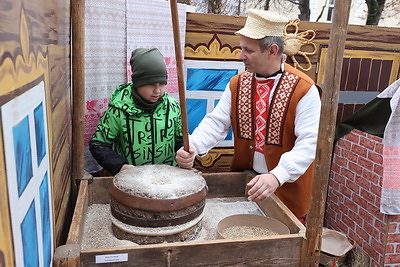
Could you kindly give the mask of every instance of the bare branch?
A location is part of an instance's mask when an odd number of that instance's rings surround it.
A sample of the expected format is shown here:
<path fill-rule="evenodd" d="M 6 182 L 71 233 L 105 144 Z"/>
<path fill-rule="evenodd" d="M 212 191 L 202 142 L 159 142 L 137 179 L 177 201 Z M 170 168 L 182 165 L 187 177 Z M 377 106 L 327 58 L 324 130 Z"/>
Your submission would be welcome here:
<path fill-rule="evenodd" d="M 366 25 L 378 25 L 380 19 L 382 14 L 383 9 L 385 5 L 386 0 L 368 0 L 364 1 L 366 2 L 368 9 L 368 14 L 367 18 Z"/>
<path fill-rule="evenodd" d="M 317 23 L 322 16 L 327 5 L 327 0 L 325 0 L 325 2 L 318 17 L 317 17 L 316 21 Z"/>
<path fill-rule="evenodd" d="M 286 0 L 286 1 L 291 3 L 295 5 L 300 5 L 300 2 L 298 1 L 290 0 Z"/>

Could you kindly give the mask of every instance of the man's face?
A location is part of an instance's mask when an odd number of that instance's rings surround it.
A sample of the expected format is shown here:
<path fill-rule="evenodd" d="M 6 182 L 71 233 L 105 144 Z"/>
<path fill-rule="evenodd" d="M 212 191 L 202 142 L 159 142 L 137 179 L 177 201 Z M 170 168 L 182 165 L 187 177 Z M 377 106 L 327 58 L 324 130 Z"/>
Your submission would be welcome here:
<path fill-rule="evenodd" d="M 246 37 L 241 35 L 240 38 L 240 45 L 242 50 L 240 54 L 239 59 L 243 61 L 248 71 L 255 73 L 261 74 L 263 75 L 268 64 L 268 48 L 262 53 L 259 44 L 259 40 Z"/>

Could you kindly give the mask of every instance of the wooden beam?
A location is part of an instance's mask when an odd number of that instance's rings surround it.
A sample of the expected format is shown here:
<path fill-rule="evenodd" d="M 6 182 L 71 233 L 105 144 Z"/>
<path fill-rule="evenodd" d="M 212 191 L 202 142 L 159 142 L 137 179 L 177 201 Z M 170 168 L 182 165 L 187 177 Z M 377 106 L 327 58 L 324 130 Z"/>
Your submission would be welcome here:
<path fill-rule="evenodd" d="M 70 226 L 67 240 L 65 244 L 81 244 L 82 242 L 84 227 L 83 223 L 86 219 L 88 204 L 88 180 L 83 180 L 80 184 L 78 197 L 77 198 L 73 216 Z"/>
<path fill-rule="evenodd" d="M 186 103 L 185 90 L 183 68 L 183 63 L 181 46 L 179 24 L 178 12 L 177 1 L 175 0 L 170 0 L 171 13 L 172 19 L 173 30 L 175 53 L 176 59 L 177 75 L 178 81 L 179 97 L 181 112 L 182 124 L 183 142 L 183 146 L 185 151 L 189 151 L 188 123 L 187 120 Z"/>
<path fill-rule="evenodd" d="M 338 103 L 338 94 L 340 89 L 340 85 L 342 66 L 349 15 L 351 4 L 351 0 L 335 1 L 333 20 L 329 38 L 329 42 L 326 69 L 324 82 L 321 86 L 323 90 L 322 95 L 322 105 L 314 172 L 313 186 L 310 212 L 307 218 L 306 238 L 303 253 L 301 266 L 318 266 L 320 253 L 323 221 L 325 208 L 326 194 L 330 171 L 333 146 Z"/>
<path fill-rule="evenodd" d="M 78 244 L 66 244 L 56 248 L 53 259 L 53 266 L 58 267 L 73 267 L 80 266 L 80 245 Z"/>
<path fill-rule="evenodd" d="M 72 55 L 72 89 L 73 101 L 72 124 L 72 166 L 73 192 L 76 192 L 76 187 L 75 180 L 83 178 L 84 172 L 84 122 L 85 100 L 85 67 L 84 60 L 85 62 L 84 47 L 85 21 L 84 16 L 85 4 L 85 0 L 73 0 L 71 3 L 71 7 Z"/>

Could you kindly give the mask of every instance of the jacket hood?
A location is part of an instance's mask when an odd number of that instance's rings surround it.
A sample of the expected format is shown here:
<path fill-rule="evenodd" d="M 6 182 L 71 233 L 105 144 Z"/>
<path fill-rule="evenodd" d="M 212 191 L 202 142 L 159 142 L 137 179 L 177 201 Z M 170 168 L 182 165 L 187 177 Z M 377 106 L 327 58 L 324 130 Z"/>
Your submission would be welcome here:
<path fill-rule="evenodd" d="M 109 105 L 122 110 L 127 113 L 131 115 L 139 114 L 147 112 L 140 109 L 135 106 L 132 94 L 132 84 L 131 82 L 129 83 L 123 84 L 117 87 L 115 91 L 111 94 Z M 165 92 L 163 96 L 162 95 L 162 100 L 155 109 L 156 110 L 163 108 L 166 104 L 167 99 L 169 95 Z"/>

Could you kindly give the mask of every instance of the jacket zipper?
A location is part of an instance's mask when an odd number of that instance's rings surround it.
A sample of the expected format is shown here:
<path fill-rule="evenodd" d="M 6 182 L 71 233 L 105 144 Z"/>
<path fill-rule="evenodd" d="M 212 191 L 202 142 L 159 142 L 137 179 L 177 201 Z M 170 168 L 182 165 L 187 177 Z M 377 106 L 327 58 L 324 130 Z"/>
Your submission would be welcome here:
<path fill-rule="evenodd" d="M 154 125 L 153 116 L 153 112 L 150 112 L 150 118 L 151 132 L 152 148 L 152 164 L 154 165 L 155 163 L 154 158 L 155 148 L 154 131 Z"/>

